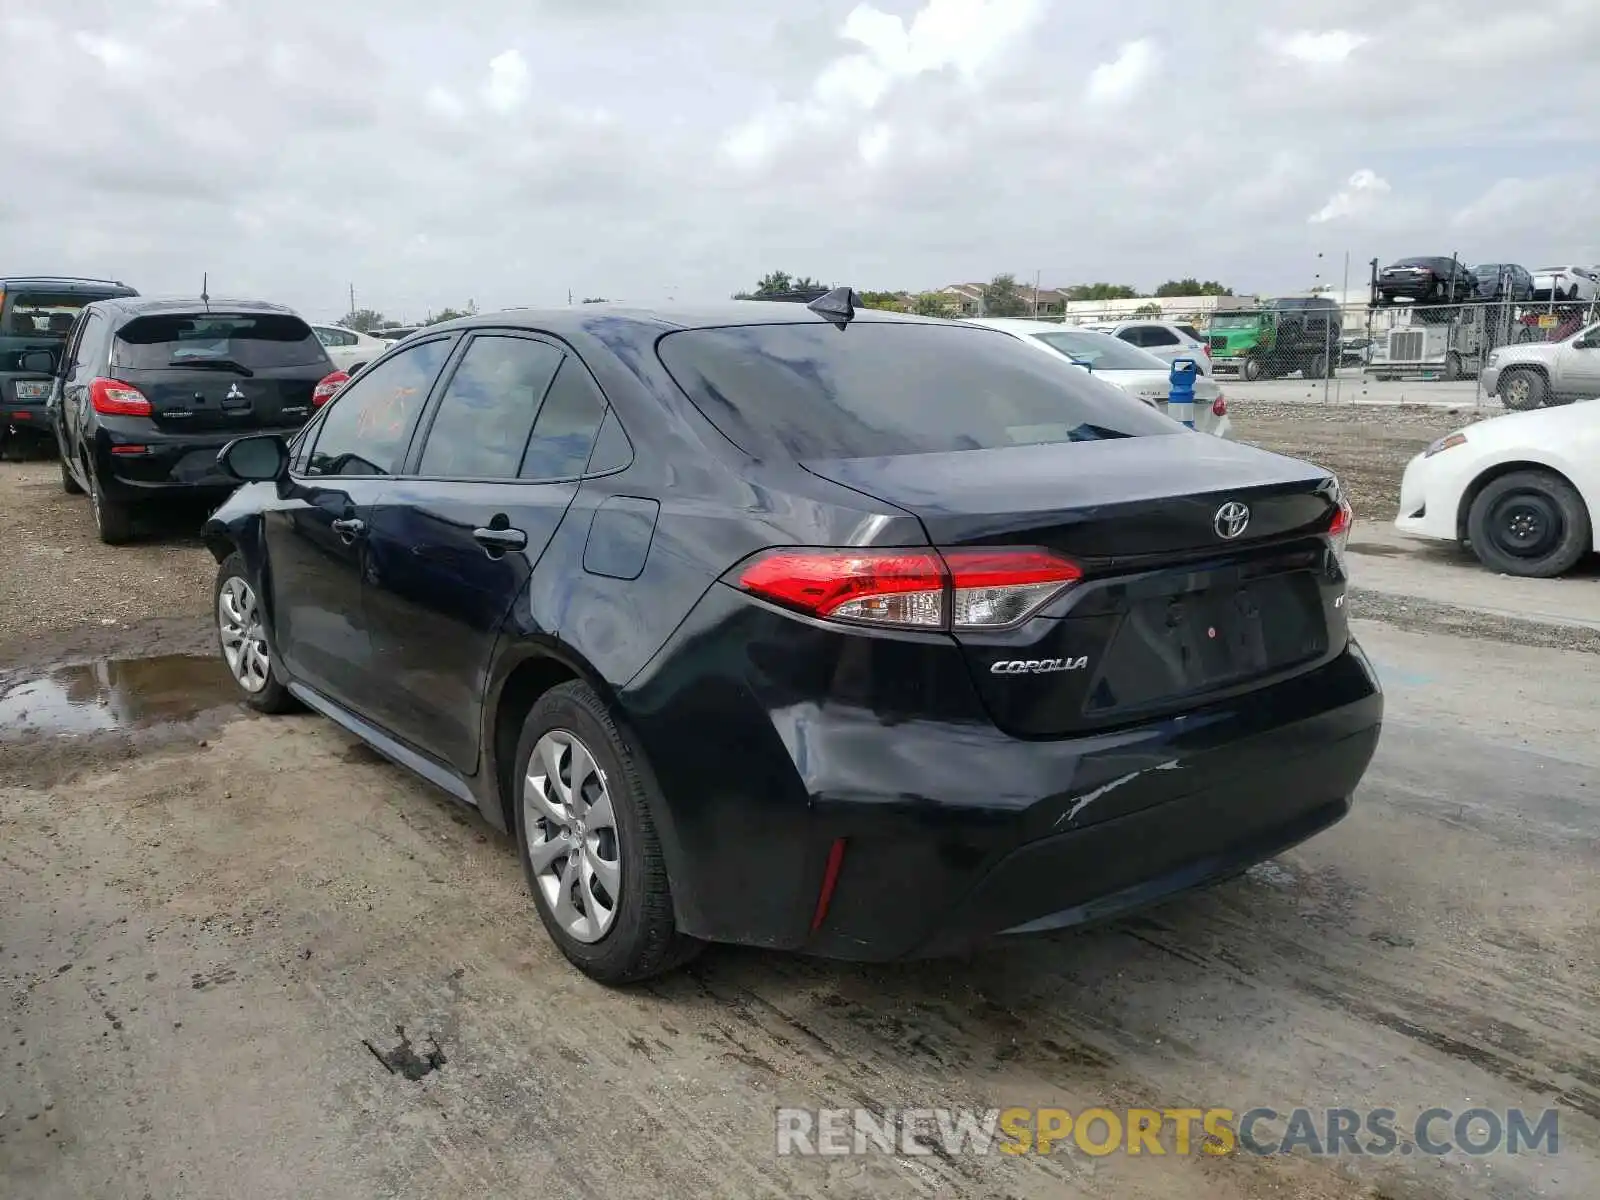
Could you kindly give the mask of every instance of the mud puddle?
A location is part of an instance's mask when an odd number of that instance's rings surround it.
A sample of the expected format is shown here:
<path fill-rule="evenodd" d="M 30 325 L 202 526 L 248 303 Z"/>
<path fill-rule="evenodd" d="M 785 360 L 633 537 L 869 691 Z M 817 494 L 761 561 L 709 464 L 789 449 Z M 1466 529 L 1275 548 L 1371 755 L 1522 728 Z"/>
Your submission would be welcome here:
<path fill-rule="evenodd" d="M 183 723 L 236 702 L 239 692 L 217 656 L 169 655 L 149 658 L 104 659 L 31 671 L 0 672 L 0 743 L 36 742 L 40 739 L 130 733 Z"/>

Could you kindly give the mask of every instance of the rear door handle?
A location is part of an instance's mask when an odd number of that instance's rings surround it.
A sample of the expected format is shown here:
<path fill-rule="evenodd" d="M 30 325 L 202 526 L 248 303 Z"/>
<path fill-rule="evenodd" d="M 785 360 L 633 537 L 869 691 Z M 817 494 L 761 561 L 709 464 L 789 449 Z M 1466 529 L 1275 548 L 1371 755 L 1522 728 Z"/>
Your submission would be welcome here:
<path fill-rule="evenodd" d="M 494 551 L 520 550 L 526 547 L 528 540 L 526 533 L 520 529 L 480 527 L 473 530 L 473 538 L 487 550 Z"/>
<path fill-rule="evenodd" d="M 344 518 L 331 521 L 331 528 L 344 539 L 352 540 L 363 533 L 365 528 L 364 522 L 357 518 Z"/>

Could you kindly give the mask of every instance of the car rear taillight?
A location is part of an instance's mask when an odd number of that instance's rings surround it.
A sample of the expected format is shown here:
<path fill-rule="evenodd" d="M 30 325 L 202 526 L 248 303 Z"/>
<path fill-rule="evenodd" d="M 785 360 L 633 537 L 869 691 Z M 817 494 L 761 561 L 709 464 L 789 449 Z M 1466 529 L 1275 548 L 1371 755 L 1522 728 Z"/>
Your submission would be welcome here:
<path fill-rule="evenodd" d="M 950 574 L 952 589 L 951 627 L 958 629 L 983 629 L 1007 626 L 1022 620 L 1071 583 L 1082 578 L 1082 571 L 1076 564 L 1045 551 L 1004 549 L 990 550 L 953 549 L 942 552 Z"/>
<path fill-rule="evenodd" d="M 1202 344 L 1202 349 L 1205 356 L 1209 361 L 1212 357 L 1212 348 L 1208 341 L 1207 343 Z"/>
<path fill-rule="evenodd" d="M 333 372 L 323 378 L 316 386 L 312 395 L 312 403 L 314 408 L 319 408 L 332 399 L 350 378 L 349 373 L 341 370 Z"/>
<path fill-rule="evenodd" d="M 1354 520 L 1353 506 L 1341 495 L 1329 526 L 1328 533 L 1341 568 L 1345 568 L 1347 547 Z"/>
<path fill-rule="evenodd" d="M 1227 405 L 1225 395 L 1219 394 L 1212 404 L 1211 409 L 1213 415 L 1220 418 L 1227 415 Z"/>
<path fill-rule="evenodd" d="M 89 389 L 92 408 L 95 412 L 107 415 L 149 416 L 153 413 L 150 402 L 138 388 L 117 380 L 105 378 L 96 378 L 91 381 Z"/>
<path fill-rule="evenodd" d="M 737 586 L 754 595 L 817 618 L 884 627 L 919 629 L 995 629 L 1022 621 L 1083 574 L 1076 564 L 1043 550 L 996 548 L 936 550 L 896 549 L 874 550 L 773 550 L 759 556 L 737 572 Z"/>

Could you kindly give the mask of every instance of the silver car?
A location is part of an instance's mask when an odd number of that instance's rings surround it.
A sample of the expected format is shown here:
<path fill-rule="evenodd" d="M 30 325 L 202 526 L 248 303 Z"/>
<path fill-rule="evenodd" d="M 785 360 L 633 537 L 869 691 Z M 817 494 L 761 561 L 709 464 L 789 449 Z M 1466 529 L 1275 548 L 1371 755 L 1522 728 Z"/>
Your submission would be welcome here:
<path fill-rule="evenodd" d="M 1042 351 L 1064 358 L 1166 413 L 1170 382 L 1171 364 L 1108 333 L 1022 319 L 974 318 L 966 322 L 1011 334 Z M 1195 381 L 1194 427 L 1198 432 L 1231 439 L 1231 428 L 1225 397 L 1215 379 L 1198 372 Z"/>
<path fill-rule="evenodd" d="M 1580 329 L 1560 342 L 1528 343 L 1497 348 L 1490 352 L 1480 376 L 1486 394 L 1498 395 L 1506 408 L 1516 410 L 1536 409 L 1548 403 L 1563 403 L 1600 397 L 1600 323 Z"/>

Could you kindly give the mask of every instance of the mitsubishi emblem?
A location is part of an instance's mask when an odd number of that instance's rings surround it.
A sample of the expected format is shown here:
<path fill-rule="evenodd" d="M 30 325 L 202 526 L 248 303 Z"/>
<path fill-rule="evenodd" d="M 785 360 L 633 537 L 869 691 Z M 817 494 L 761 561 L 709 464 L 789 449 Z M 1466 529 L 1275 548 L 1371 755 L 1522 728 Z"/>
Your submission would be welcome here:
<path fill-rule="evenodd" d="M 1229 501 L 1220 507 L 1215 514 L 1213 523 L 1215 531 L 1219 537 L 1225 540 L 1235 539 L 1242 535 L 1248 527 L 1251 514 L 1248 506 L 1238 501 Z"/>
<path fill-rule="evenodd" d="M 237 383 L 233 383 L 224 398 L 228 400 L 245 399 L 244 393 L 239 388 Z"/>

